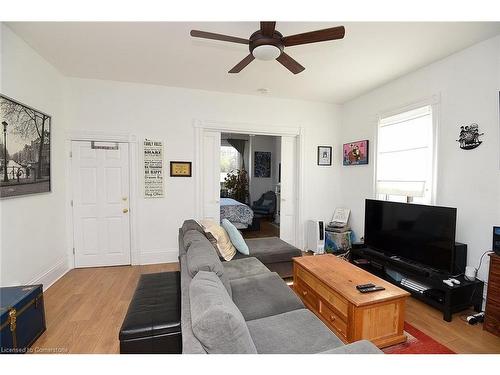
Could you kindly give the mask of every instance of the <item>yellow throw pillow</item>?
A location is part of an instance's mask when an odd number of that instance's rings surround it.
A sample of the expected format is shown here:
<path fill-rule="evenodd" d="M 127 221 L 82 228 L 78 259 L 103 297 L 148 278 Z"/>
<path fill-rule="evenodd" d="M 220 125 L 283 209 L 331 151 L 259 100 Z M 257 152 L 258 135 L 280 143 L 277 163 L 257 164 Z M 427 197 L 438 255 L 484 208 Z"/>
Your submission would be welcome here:
<path fill-rule="evenodd" d="M 205 219 L 201 220 L 201 224 L 206 232 L 210 233 L 214 236 L 217 241 L 217 246 L 219 251 L 221 255 L 226 261 L 230 261 L 236 253 L 236 249 L 233 245 L 231 241 L 229 236 L 223 227 L 216 223 L 215 221 Z"/>

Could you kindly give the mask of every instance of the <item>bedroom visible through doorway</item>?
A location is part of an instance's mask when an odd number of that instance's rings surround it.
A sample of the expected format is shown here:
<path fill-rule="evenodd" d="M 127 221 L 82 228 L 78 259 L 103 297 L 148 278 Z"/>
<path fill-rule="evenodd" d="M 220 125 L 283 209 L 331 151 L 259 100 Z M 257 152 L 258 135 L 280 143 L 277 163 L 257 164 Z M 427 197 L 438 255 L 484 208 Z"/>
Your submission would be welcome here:
<path fill-rule="evenodd" d="M 245 238 L 280 237 L 280 213 L 279 208 L 280 204 L 281 166 L 281 137 L 276 136 L 227 133 L 221 133 L 220 160 L 220 220 L 227 219 L 235 225 L 242 233 Z"/>

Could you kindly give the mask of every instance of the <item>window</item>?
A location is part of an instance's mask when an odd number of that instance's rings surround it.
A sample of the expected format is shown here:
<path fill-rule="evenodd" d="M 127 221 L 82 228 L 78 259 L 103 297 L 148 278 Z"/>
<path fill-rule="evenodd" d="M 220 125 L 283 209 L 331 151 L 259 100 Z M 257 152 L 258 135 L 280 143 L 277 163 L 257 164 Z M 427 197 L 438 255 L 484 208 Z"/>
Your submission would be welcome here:
<path fill-rule="evenodd" d="M 221 184 L 223 183 L 225 178 L 229 172 L 240 168 L 241 164 L 241 157 L 239 153 L 233 146 L 227 145 L 221 145 L 221 159 L 220 180 Z"/>
<path fill-rule="evenodd" d="M 378 129 L 376 175 L 376 193 L 378 199 L 405 202 L 431 204 L 433 197 L 434 151 L 434 130 L 431 105 L 419 108 L 380 119 Z"/>

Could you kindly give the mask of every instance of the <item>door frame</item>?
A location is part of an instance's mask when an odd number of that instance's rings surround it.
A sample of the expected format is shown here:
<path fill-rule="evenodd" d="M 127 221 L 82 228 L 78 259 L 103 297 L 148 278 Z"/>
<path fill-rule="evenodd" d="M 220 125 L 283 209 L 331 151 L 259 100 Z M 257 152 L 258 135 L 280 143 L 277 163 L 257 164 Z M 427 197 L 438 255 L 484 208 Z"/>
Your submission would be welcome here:
<path fill-rule="evenodd" d="M 193 121 L 194 135 L 194 146 L 195 154 L 194 163 L 195 173 L 193 174 L 195 186 L 195 219 L 201 219 L 203 210 L 202 194 L 203 190 L 202 179 L 200 173 L 195 172 L 201 168 L 201 153 L 204 130 L 254 135 L 281 136 L 292 136 L 296 137 L 297 143 L 297 161 L 295 165 L 298 183 L 297 196 L 296 218 L 295 223 L 296 243 L 297 247 L 304 248 L 304 232 L 302 227 L 305 222 L 304 197 L 304 171 L 305 149 L 305 129 L 300 126 L 294 127 L 271 124 L 253 123 L 245 123 L 218 121 L 200 120 L 196 119 Z"/>
<path fill-rule="evenodd" d="M 74 238 L 73 213 L 72 201 L 73 199 L 72 178 L 72 156 L 71 154 L 73 141 L 87 141 L 128 143 L 129 147 L 129 185 L 130 190 L 129 201 L 130 250 L 131 254 L 131 265 L 136 265 L 140 264 L 139 241 L 137 226 L 139 219 L 137 202 L 139 190 L 138 180 L 139 162 L 139 149 L 136 135 L 123 132 L 72 131 L 66 132 L 65 147 L 65 161 L 66 199 L 65 203 L 66 221 L 67 262 L 69 269 L 75 269 Z"/>

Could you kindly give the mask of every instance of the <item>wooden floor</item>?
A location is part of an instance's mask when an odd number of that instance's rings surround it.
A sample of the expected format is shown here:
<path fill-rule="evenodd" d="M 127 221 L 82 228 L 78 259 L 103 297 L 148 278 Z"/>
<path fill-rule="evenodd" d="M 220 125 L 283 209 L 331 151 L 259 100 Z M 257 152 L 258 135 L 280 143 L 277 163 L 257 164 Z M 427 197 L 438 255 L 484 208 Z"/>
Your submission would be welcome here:
<path fill-rule="evenodd" d="M 260 224 L 260 231 L 242 231 L 243 238 L 253 238 L 274 237 L 279 237 L 280 230 L 279 227 L 269 221 L 268 219 L 262 218 Z"/>
<path fill-rule="evenodd" d="M 45 303 L 47 326 L 47 331 L 35 342 L 34 346 L 47 352 L 88 353 L 119 353 L 118 333 L 137 283 L 140 274 L 178 270 L 178 263 L 156 265 L 77 269 L 70 271 L 45 292 Z M 500 353 L 500 338 L 482 330 L 481 325 L 471 326 L 461 320 L 458 314 L 454 315 L 452 323 L 443 322 L 441 313 L 410 297 L 407 304 L 406 321 L 457 353 Z"/>
<path fill-rule="evenodd" d="M 44 294 L 47 330 L 32 346 L 40 348 L 43 352 L 92 353 L 119 353 L 118 333 L 139 278 L 140 274 L 179 270 L 178 263 L 142 266 L 133 266 L 75 269 L 71 270 L 47 290 Z"/>

